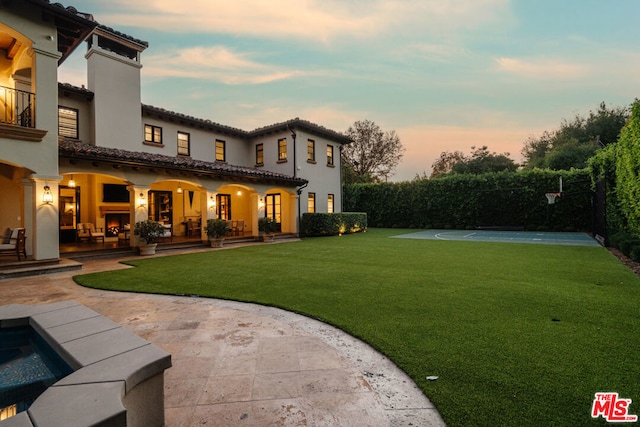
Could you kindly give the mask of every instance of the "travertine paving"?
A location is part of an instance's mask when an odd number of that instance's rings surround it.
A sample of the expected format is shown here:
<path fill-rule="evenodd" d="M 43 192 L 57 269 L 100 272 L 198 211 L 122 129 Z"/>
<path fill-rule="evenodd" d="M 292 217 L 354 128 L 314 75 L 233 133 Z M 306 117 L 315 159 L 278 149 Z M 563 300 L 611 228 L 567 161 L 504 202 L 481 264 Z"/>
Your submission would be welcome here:
<path fill-rule="evenodd" d="M 171 353 L 173 365 L 165 374 L 165 409 L 167 426 L 439 426 L 444 424 L 435 408 L 408 377 L 387 359 L 365 344 L 334 328 L 315 320 L 274 308 L 212 299 L 111 292 L 82 288 L 70 278 L 78 272 L 70 272 L 0 281 L 2 292 L 1 304 L 17 303 L 38 304 L 71 299 L 81 303 L 131 330 L 138 335 Z M 82 273 L 127 267 L 115 259 L 85 262 Z"/>

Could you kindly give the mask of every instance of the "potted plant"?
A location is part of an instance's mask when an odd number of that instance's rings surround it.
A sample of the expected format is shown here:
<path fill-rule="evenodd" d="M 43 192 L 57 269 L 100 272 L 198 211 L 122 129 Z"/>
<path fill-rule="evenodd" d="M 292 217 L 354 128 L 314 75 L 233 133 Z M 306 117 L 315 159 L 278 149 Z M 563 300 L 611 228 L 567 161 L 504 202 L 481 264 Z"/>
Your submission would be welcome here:
<path fill-rule="evenodd" d="M 258 222 L 258 229 L 262 236 L 265 243 L 269 243 L 273 242 L 274 238 L 273 234 L 276 230 L 276 223 L 273 218 L 269 217 L 261 217 Z"/>
<path fill-rule="evenodd" d="M 223 243 L 223 236 L 228 233 L 231 229 L 229 224 L 226 220 L 220 219 L 208 219 L 205 227 L 207 236 L 208 236 L 210 241 L 211 247 L 222 247 Z"/>
<path fill-rule="evenodd" d="M 140 253 L 142 255 L 154 255 L 157 245 L 156 240 L 164 235 L 165 228 L 161 223 L 151 220 L 146 220 L 135 223 L 134 234 L 144 241 L 144 245 L 139 245 Z"/>

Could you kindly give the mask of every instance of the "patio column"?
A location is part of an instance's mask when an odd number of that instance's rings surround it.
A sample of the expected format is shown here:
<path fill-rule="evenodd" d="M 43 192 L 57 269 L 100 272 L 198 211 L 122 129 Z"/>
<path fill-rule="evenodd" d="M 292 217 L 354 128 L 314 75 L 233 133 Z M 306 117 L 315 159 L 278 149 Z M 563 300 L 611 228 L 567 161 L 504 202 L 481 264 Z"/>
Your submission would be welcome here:
<path fill-rule="evenodd" d="M 264 196 L 260 195 L 256 192 L 251 192 L 249 196 L 250 209 L 251 215 L 247 220 L 247 227 L 251 230 L 252 236 L 259 236 L 258 226 L 259 210 L 262 203 L 263 214 L 264 216 Z"/>
<path fill-rule="evenodd" d="M 149 196 L 148 192 L 150 188 L 149 186 L 138 186 L 134 185 L 128 187 L 130 192 L 130 217 L 132 220 L 131 225 L 130 246 L 138 246 L 138 239 L 134 237 L 135 223 L 147 220 L 149 217 Z"/>
<path fill-rule="evenodd" d="M 260 236 L 258 225 L 259 219 L 265 217 L 266 209 L 266 193 L 256 193 L 257 203 L 253 206 L 257 206 L 257 213 L 252 219 L 252 225 L 251 223 L 252 231 L 252 236 Z"/>
<path fill-rule="evenodd" d="M 27 248 L 31 249 L 34 260 L 55 259 L 59 258 L 59 223 L 58 200 L 58 181 L 62 178 L 59 176 L 34 176 L 31 181 L 23 181 L 24 189 L 24 225 L 27 238 Z"/>

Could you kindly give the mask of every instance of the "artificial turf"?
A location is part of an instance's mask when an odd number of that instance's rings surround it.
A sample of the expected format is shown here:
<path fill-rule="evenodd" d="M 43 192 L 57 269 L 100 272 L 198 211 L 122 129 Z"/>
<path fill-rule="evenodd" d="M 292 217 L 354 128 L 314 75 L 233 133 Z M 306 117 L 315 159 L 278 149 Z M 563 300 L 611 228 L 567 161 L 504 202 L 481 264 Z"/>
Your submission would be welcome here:
<path fill-rule="evenodd" d="M 628 412 L 640 415 L 640 279 L 603 248 L 595 247 L 393 239 L 387 237 L 409 231 L 372 229 L 365 233 L 338 237 L 312 238 L 285 244 L 264 245 L 131 261 L 138 268 L 75 276 L 81 285 L 112 290 L 205 296 L 253 302 L 280 307 L 326 321 L 370 343 L 406 371 L 433 402 L 449 426 L 547 426 L 605 425 L 603 418 L 591 419 L 591 406 L 596 392 L 618 392 L 621 398 L 633 399 Z M 437 375 L 436 382 L 425 379 Z"/>

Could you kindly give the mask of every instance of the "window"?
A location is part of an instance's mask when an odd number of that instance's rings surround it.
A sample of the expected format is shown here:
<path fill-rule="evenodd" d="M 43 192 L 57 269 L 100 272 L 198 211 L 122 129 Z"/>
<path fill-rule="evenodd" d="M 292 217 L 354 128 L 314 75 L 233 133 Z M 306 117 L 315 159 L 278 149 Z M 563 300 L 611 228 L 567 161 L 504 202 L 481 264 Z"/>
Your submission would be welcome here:
<path fill-rule="evenodd" d="M 215 145 L 215 157 L 216 161 L 220 161 L 224 162 L 226 161 L 226 157 L 225 148 L 226 144 L 225 141 L 220 140 L 216 140 Z"/>
<path fill-rule="evenodd" d="M 162 128 L 157 126 L 149 125 L 145 125 L 145 137 L 144 141 L 149 143 L 162 144 Z"/>
<path fill-rule="evenodd" d="M 190 134 L 178 131 L 177 136 L 177 141 L 178 147 L 177 154 L 184 156 L 190 156 Z"/>
<path fill-rule="evenodd" d="M 264 163 L 264 147 L 262 143 L 256 145 L 256 164 L 259 165 L 263 165 Z"/>
<path fill-rule="evenodd" d="M 278 140 L 278 161 L 286 161 L 287 159 L 287 142 L 286 138 L 283 138 Z"/>
<path fill-rule="evenodd" d="M 315 141 L 310 139 L 309 139 L 307 143 L 307 161 L 315 163 Z"/>
<path fill-rule="evenodd" d="M 334 157 L 333 146 L 331 145 L 327 145 L 327 165 L 329 166 L 333 166 L 334 164 Z"/>
<path fill-rule="evenodd" d="M 58 106 L 58 118 L 59 136 L 75 139 L 78 139 L 78 110 L 70 108 Z"/>
<path fill-rule="evenodd" d="M 315 211 L 315 193 L 309 192 L 308 195 L 308 204 L 307 211 L 310 213 L 314 213 Z"/>
<path fill-rule="evenodd" d="M 329 213 L 333 213 L 334 211 L 334 194 L 330 194 L 328 195 L 328 199 L 327 212 Z"/>

